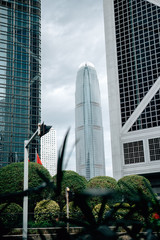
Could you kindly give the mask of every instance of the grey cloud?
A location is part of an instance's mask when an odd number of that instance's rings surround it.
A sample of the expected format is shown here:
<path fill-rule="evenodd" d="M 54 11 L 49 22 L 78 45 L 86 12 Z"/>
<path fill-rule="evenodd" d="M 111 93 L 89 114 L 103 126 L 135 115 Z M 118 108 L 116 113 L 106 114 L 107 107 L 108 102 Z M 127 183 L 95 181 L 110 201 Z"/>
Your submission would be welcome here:
<path fill-rule="evenodd" d="M 51 0 L 42 0 L 42 120 L 52 125 L 56 128 L 59 142 L 63 139 L 64 134 L 68 127 L 72 126 L 72 133 L 69 142 L 69 149 L 74 139 L 74 100 L 76 76 L 77 71 L 80 64 L 85 61 L 90 61 L 95 65 L 101 88 L 101 84 L 106 84 L 99 78 L 106 78 L 105 53 L 103 22 L 103 17 L 102 0 L 59 0 L 55 1 Z M 111 160 L 109 146 L 108 142 L 110 141 L 108 134 L 109 129 L 108 116 L 108 108 L 106 96 L 107 94 L 107 88 L 105 93 L 103 89 L 101 99 L 106 102 L 102 102 L 103 114 L 104 119 L 103 123 L 105 139 L 106 153 L 107 164 L 110 170 Z M 70 167 L 75 161 L 75 155 L 73 155 L 70 163 Z"/>
<path fill-rule="evenodd" d="M 68 22 L 79 19 L 81 20 L 88 18 L 87 25 L 88 23 L 88 21 L 93 18 L 91 18 L 93 14 L 95 15 L 94 18 L 96 18 L 97 14 L 96 14 L 99 10 L 100 9 L 102 4 L 102 0 L 94 1 L 94 3 L 93 4 L 93 0 L 80 0 L 82 1 L 72 0 L 67 1 L 65 0 L 60 0 L 56 1 L 50 0 L 42 0 L 42 12 L 44 11 L 45 16 L 46 14 L 46 21 L 52 20 L 54 16 L 54 19 L 62 24 Z"/>

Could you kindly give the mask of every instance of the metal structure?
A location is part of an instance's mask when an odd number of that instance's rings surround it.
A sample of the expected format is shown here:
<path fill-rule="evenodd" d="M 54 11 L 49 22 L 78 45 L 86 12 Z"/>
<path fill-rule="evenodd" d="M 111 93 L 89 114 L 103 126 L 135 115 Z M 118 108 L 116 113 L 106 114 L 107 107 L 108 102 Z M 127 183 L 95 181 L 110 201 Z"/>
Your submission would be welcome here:
<path fill-rule="evenodd" d="M 24 143 L 24 191 L 28 190 L 28 169 L 29 151 L 29 146 L 38 134 L 39 137 L 41 137 L 47 133 L 48 133 L 51 127 L 52 126 L 47 126 L 42 123 L 43 124 L 38 124 L 38 127 L 36 131 L 29 140 L 25 140 Z M 23 203 L 23 240 L 27 240 L 27 236 L 28 220 L 28 196 L 24 196 Z"/>

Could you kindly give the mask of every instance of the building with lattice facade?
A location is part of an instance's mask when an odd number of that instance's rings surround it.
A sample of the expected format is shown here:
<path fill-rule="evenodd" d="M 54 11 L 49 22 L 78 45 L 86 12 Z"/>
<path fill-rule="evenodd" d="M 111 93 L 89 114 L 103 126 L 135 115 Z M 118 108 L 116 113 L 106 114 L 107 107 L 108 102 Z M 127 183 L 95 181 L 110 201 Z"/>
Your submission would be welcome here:
<path fill-rule="evenodd" d="M 104 0 L 104 19 L 105 29 L 106 49 L 108 88 L 110 115 L 111 138 L 113 170 L 113 176 L 118 179 L 125 175 L 138 174 L 148 177 L 152 182 L 155 188 L 160 192 L 160 0 Z M 159 178 L 159 182 L 155 183 Z"/>

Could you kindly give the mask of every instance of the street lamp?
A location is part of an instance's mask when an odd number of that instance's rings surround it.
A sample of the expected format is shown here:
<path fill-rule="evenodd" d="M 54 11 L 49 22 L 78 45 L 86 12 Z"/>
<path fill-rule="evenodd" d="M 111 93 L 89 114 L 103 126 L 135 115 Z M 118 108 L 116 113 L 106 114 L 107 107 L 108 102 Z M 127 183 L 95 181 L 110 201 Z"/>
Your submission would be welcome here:
<path fill-rule="evenodd" d="M 69 219 L 69 192 L 70 190 L 67 186 L 66 188 L 66 201 L 67 215 L 67 219 Z M 69 232 L 69 222 L 67 222 L 67 232 Z"/>
<path fill-rule="evenodd" d="M 50 129 L 53 126 L 48 126 L 44 125 L 44 121 L 41 125 L 40 122 L 36 131 L 29 140 L 25 140 L 24 143 L 24 191 L 27 190 L 28 190 L 28 161 L 29 151 L 28 149 L 29 145 L 37 135 L 41 137 L 47 133 L 48 133 Z M 27 236 L 28 218 L 28 196 L 24 196 L 23 201 L 23 240 L 27 240 Z"/>

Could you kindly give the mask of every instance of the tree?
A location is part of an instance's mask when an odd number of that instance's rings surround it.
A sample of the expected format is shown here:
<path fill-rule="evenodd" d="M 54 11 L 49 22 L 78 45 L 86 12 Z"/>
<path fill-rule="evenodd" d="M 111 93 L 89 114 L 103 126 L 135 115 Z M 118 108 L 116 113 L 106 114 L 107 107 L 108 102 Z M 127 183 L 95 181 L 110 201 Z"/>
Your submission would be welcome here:
<path fill-rule="evenodd" d="M 149 181 L 149 180 L 142 176 L 136 175 L 132 175 L 128 176 L 125 176 L 120 179 L 117 184 L 118 184 L 118 188 L 120 193 L 122 194 L 124 199 L 126 199 L 129 203 L 136 200 L 136 197 L 141 197 L 146 200 L 149 201 L 153 201 L 154 198 L 153 195 L 150 190 L 151 189 L 151 185 Z"/>
<path fill-rule="evenodd" d="M 105 176 L 98 176 L 93 178 L 88 181 L 87 188 L 96 189 L 104 189 L 113 190 L 117 190 L 117 183 L 115 179 L 111 177 Z M 89 200 L 89 205 L 90 203 L 91 208 L 94 208 L 94 206 L 101 203 L 102 199 L 99 197 L 94 197 Z M 107 203 L 108 204 L 110 205 L 114 200 L 113 198 L 112 201 L 108 200 Z"/>
<path fill-rule="evenodd" d="M 24 163 L 13 163 L 0 169 L 0 192 L 1 194 L 6 193 L 19 192 L 23 191 L 23 187 L 24 169 Z M 39 173 L 43 175 L 49 180 L 51 180 L 51 177 L 47 169 L 46 169 L 42 166 L 40 164 L 34 163 L 30 162 L 32 163 L 29 163 L 29 171 L 28 184 L 29 188 L 33 188 L 38 186 L 42 184 L 44 181 L 39 174 Z M 49 196 L 49 192 L 47 188 L 44 189 L 46 190 L 42 190 L 42 191 L 37 193 L 33 193 L 29 195 L 29 210 L 32 212 L 37 202 Z M 18 197 L 18 198 L 10 199 L 8 200 L 14 202 L 22 206 L 23 206 L 23 199 Z"/>
<path fill-rule="evenodd" d="M 57 197 L 53 196 L 55 201 L 58 202 L 59 205 L 62 212 L 62 210 L 66 202 L 66 187 L 68 187 L 73 194 L 76 193 L 78 193 L 85 189 L 87 184 L 87 180 L 82 176 L 81 176 L 77 173 L 73 171 L 69 170 L 67 171 L 63 171 L 62 186 L 62 188 L 61 195 Z M 53 176 L 53 180 L 56 184 L 56 176 L 57 175 Z"/>
<path fill-rule="evenodd" d="M 39 202 L 36 205 L 34 212 L 34 218 L 35 216 L 36 223 L 43 223 L 41 222 L 53 223 L 58 217 L 60 210 L 59 206 L 55 201 L 51 200 L 43 200 Z"/>

